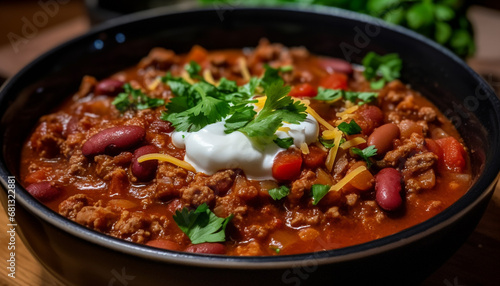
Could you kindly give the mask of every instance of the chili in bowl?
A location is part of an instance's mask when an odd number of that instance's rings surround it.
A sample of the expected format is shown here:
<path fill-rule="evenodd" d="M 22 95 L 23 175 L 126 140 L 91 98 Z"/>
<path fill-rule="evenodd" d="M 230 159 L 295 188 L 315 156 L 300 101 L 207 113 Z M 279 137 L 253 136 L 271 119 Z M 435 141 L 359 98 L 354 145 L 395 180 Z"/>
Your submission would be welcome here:
<path fill-rule="evenodd" d="M 53 113 L 43 116 L 23 148 L 21 159 L 21 180 L 32 195 L 63 216 L 87 227 L 125 240 L 172 250 L 225 255 L 284 255 L 334 249 L 358 244 L 389 235 L 424 221 L 448 207 L 467 191 L 472 181 L 467 152 L 457 131 L 441 112 L 417 92 L 394 77 L 403 65 L 397 54 L 379 55 L 370 52 L 364 59 L 364 70 L 358 69 L 339 59 L 312 55 L 305 47 L 288 47 L 262 39 L 254 49 L 209 51 L 196 45 L 186 55 L 178 55 L 172 50 L 156 47 L 136 66 L 99 81 L 90 76 L 84 77 L 78 92 Z M 385 68 L 391 71 L 391 77 L 376 75 Z"/>
<path fill-rule="evenodd" d="M 492 161 L 498 136 L 498 101 L 486 84 L 448 52 L 413 35 L 405 36 L 400 30 L 380 25 L 380 35 L 360 58 L 326 52 L 340 43 L 352 43 L 351 28 L 367 24 L 351 13 L 242 8 L 233 10 L 222 24 L 207 10 L 138 17 L 135 21 L 111 24 L 55 50 L 34 63 L 4 87 L 1 100 L 18 94 L 14 104 L 4 111 L 2 128 L 14 138 L 26 139 L 18 146 L 4 140 L 4 161 L 28 193 L 20 187 L 23 214 L 23 231 L 43 236 L 44 240 L 27 240 L 49 269 L 71 284 L 81 271 L 68 263 L 81 263 L 95 275 L 77 283 L 104 282 L 110 270 L 124 263 L 142 283 L 164 281 L 187 285 L 223 275 L 227 281 L 264 284 L 317 283 L 321 281 L 370 281 L 373 276 L 353 277 L 348 273 L 355 265 L 374 275 L 389 265 L 398 271 L 379 278 L 393 282 L 405 277 L 420 280 L 445 259 L 476 224 L 498 174 L 498 164 Z M 460 90 L 481 90 L 478 112 L 463 111 L 468 121 L 454 126 L 450 121 L 460 112 L 446 110 L 442 100 L 456 101 L 466 97 Z M 424 55 L 430 59 L 439 59 L 463 81 L 459 83 L 412 58 Z M 121 32 L 127 37 L 127 42 L 106 44 L 103 50 L 96 49 L 93 40 Z M 153 29 L 144 35 L 133 31 L 157 23 L 187 23 L 183 30 Z M 76 61 L 57 64 L 45 77 L 38 78 L 33 72 L 58 58 L 74 57 Z M 419 273 L 412 273 L 410 265 L 420 264 L 431 252 L 436 255 Z M 42 241 L 48 241 L 58 255 L 47 257 Z M 274 21 L 256 24 L 254 18 L 274 14 Z M 230 43 L 213 45 L 213 39 L 230 36 Z M 60 84 L 61 75 L 73 84 Z M 323 28 L 328 22 L 337 34 Z M 89 56 L 75 56 L 80 48 Z M 105 64 L 115 61 L 121 59 L 112 68 Z M 390 36 L 397 44 L 383 41 Z M 409 49 L 410 42 L 421 49 Z M 325 278 L 332 270 L 336 277 Z M 69 265 L 60 264 L 63 256 Z M 241 277 L 252 277 L 246 282 Z"/>

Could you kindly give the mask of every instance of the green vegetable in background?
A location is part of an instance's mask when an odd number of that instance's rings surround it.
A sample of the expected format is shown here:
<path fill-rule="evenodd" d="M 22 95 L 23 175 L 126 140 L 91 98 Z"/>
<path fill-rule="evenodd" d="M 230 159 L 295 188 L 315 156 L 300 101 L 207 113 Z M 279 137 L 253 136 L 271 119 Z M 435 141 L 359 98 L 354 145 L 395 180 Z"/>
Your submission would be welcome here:
<path fill-rule="evenodd" d="M 289 4 L 308 5 L 313 4 L 331 6 L 368 14 L 382 19 L 388 22 L 409 28 L 445 46 L 453 51 L 459 56 L 463 58 L 474 55 L 475 47 L 471 25 L 466 16 L 466 12 L 468 7 L 467 1 L 461 0 L 198 0 L 203 4 L 215 4 L 219 7 L 229 6 L 234 7 L 242 5 L 274 5 Z"/>
<path fill-rule="evenodd" d="M 371 89 L 380 89 L 384 87 L 386 83 L 398 78 L 400 75 L 400 71 L 402 67 L 402 61 L 397 53 L 387 54 L 383 56 L 377 54 L 373 52 L 370 52 L 363 58 L 362 63 L 365 69 L 363 73 L 366 79 L 371 81 Z M 378 73 L 382 76 L 378 81 L 374 81 Z"/>

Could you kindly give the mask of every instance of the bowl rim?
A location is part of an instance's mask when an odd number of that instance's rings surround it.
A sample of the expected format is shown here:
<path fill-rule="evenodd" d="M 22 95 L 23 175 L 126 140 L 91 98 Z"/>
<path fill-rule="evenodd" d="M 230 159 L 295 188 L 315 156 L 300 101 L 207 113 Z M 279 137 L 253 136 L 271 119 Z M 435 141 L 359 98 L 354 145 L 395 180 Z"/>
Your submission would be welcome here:
<path fill-rule="evenodd" d="M 486 162 L 485 167 L 467 193 L 449 207 L 430 219 L 397 233 L 364 243 L 338 249 L 299 254 L 278 256 L 252 256 L 246 257 L 236 256 L 206 255 L 164 250 L 134 243 L 106 235 L 83 226 L 66 218 L 51 210 L 33 197 L 16 181 L 16 202 L 49 224 L 78 238 L 118 252 L 155 261 L 185 265 L 216 268 L 260 269 L 296 267 L 298 262 L 305 263 L 313 261 L 318 265 L 353 260 L 370 256 L 405 246 L 451 224 L 462 217 L 492 193 L 499 177 L 500 163 L 490 159 Z M 262 11 L 313 14 L 375 25 L 406 37 L 413 38 L 432 48 L 458 64 L 486 90 L 488 98 L 496 112 L 494 116 L 500 126 L 500 101 L 487 83 L 457 56 L 444 47 L 408 29 L 385 22 L 367 15 L 332 7 L 317 6 L 307 7 L 291 5 L 285 5 L 280 7 L 256 6 L 231 7 L 231 12 L 257 13 Z M 10 87 L 44 59 L 54 54 L 61 52 L 85 39 L 91 38 L 110 29 L 124 25 L 155 18 L 167 17 L 178 14 L 217 13 L 216 9 L 206 8 L 199 8 L 181 11 L 170 7 L 163 7 L 116 18 L 94 27 L 86 33 L 62 44 L 41 55 L 4 83 L 0 90 L 0 102 L 6 98 Z M 2 152 L 0 163 L 1 183 L 7 191 L 7 177 L 11 175 L 5 163 Z M 500 131 L 495 137 L 492 147 L 500 145 Z M 500 156 L 500 150 L 493 150 L 495 158 Z"/>

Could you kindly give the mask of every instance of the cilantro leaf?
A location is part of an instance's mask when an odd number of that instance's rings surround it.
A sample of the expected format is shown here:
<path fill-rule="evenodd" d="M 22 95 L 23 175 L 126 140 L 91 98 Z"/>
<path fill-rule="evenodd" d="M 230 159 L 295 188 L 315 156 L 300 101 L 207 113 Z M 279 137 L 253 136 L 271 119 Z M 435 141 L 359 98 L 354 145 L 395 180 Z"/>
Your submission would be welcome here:
<path fill-rule="evenodd" d="M 338 125 L 338 129 L 345 133 L 347 135 L 352 135 L 361 133 L 362 130 L 360 126 L 353 120 L 352 119 L 349 123 L 343 122 L 342 123 Z"/>
<path fill-rule="evenodd" d="M 252 106 L 242 105 L 244 106 L 233 107 L 232 115 L 225 120 L 225 133 L 229 134 L 241 128 L 242 128 L 252 120 L 253 120 L 256 114 Z"/>
<path fill-rule="evenodd" d="M 208 207 L 208 206 L 205 202 L 195 210 L 190 210 L 184 207 L 181 211 L 177 210 L 173 218 L 176 223 L 179 227 L 190 239 L 193 244 L 198 244 L 206 242 L 223 242 L 226 240 L 225 235 L 225 230 L 227 225 L 234 215 L 231 215 L 226 218 L 217 217 Z"/>
<path fill-rule="evenodd" d="M 282 72 L 289 72 L 293 71 L 293 66 L 291 65 L 285 65 L 287 66 L 282 66 L 278 69 Z"/>
<path fill-rule="evenodd" d="M 317 205 L 322 198 L 329 192 L 330 188 L 331 187 L 327 185 L 315 184 L 311 187 L 311 188 L 313 200 L 313 205 Z"/>
<path fill-rule="evenodd" d="M 263 77 L 261 78 L 260 83 L 262 86 L 262 87 L 266 88 L 276 81 L 282 80 L 281 76 L 279 75 L 279 71 L 281 70 L 273 68 L 267 64 L 264 64 L 265 71 Z"/>
<path fill-rule="evenodd" d="M 230 111 L 230 107 L 228 102 L 217 98 L 218 94 L 215 87 L 205 82 L 199 82 L 194 84 L 187 89 L 181 88 L 184 93 L 178 96 L 186 98 L 184 99 L 178 99 L 174 98 L 166 105 L 167 113 L 162 115 L 162 119 L 165 120 L 170 121 L 178 131 L 197 131 L 205 126 L 219 121 L 226 117 Z"/>
<path fill-rule="evenodd" d="M 371 85 L 372 89 L 379 89 L 383 87 L 385 83 L 391 81 L 400 77 L 400 73 L 402 66 L 402 61 L 396 53 L 387 54 L 383 56 L 377 54 L 373 52 L 370 52 L 363 58 L 362 63 L 365 69 L 363 73 L 366 79 L 372 81 Z M 381 79 L 375 82 L 375 79 L 377 75 L 381 75 Z"/>
<path fill-rule="evenodd" d="M 278 146 L 282 148 L 287 149 L 294 144 L 294 139 L 292 137 L 288 137 L 286 138 L 276 138 L 273 140 Z"/>
<path fill-rule="evenodd" d="M 184 66 L 184 68 L 191 78 L 195 79 L 199 79 L 202 77 L 198 74 L 201 72 L 201 66 L 196 62 L 192 60 Z"/>
<path fill-rule="evenodd" d="M 283 80 L 282 79 L 280 75 L 280 72 L 289 72 L 293 70 L 293 67 L 289 65 L 287 66 L 283 66 L 278 68 L 274 68 L 268 65 L 269 64 L 264 64 L 265 71 L 260 81 L 260 83 L 263 88 L 267 88 L 269 86 L 273 83 L 279 80 Z"/>
<path fill-rule="evenodd" d="M 134 89 L 129 83 L 125 83 L 123 87 L 124 91 L 115 98 L 112 103 L 115 107 L 115 108 L 121 112 L 131 109 L 143 110 L 144 109 L 153 108 L 164 105 L 165 101 L 162 99 L 156 98 L 152 98 L 148 96 L 139 89 Z"/>
<path fill-rule="evenodd" d="M 324 139 L 321 137 L 319 140 L 322 145 L 326 148 L 329 149 L 334 147 L 335 145 L 333 138 L 332 140 L 328 140 Z"/>
<path fill-rule="evenodd" d="M 376 156 L 378 150 L 374 147 L 376 146 L 372 145 L 365 148 L 362 150 L 360 149 L 355 147 L 351 148 L 352 153 L 353 153 L 359 156 L 366 161 L 368 169 L 369 168 L 370 168 L 372 164 L 372 162 L 370 159 L 370 157 Z"/>
<path fill-rule="evenodd" d="M 291 124 L 297 124 L 306 119 L 306 106 L 298 101 L 294 101 L 291 97 L 287 96 L 290 91 L 290 86 L 283 86 L 283 80 L 279 79 L 269 83 L 265 89 L 265 93 L 267 96 L 264 106 L 257 116 L 244 127 L 238 130 L 251 137 L 260 137 L 258 138 L 254 138 L 257 143 L 268 144 L 273 140 L 274 134 L 281 125 L 282 127 L 282 122 L 285 121 Z"/>
<path fill-rule="evenodd" d="M 112 103 L 115 107 L 115 108 L 121 112 L 124 112 L 132 106 L 132 103 L 129 98 L 130 97 L 128 93 L 119 93 L 115 98 Z"/>
<path fill-rule="evenodd" d="M 238 91 L 238 87 L 235 81 L 233 81 L 229 80 L 224 77 L 222 78 L 221 78 L 217 87 L 218 90 L 223 91 L 229 92 L 231 93 L 236 92 Z"/>
<path fill-rule="evenodd" d="M 362 92 L 346 91 L 343 93 L 344 99 L 345 99 L 354 103 L 358 101 L 358 105 L 366 104 L 367 103 L 371 102 L 377 98 L 378 97 L 378 93 L 374 92 Z"/>
<path fill-rule="evenodd" d="M 346 91 L 339 89 L 336 90 L 319 87 L 317 96 L 312 99 L 327 101 L 332 101 L 342 97 L 346 100 L 350 101 L 354 103 L 358 102 L 358 105 L 366 104 L 374 100 L 378 97 L 378 93 L 374 92 L 364 92 Z"/>
<path fill-rule="evenodd" d="M 242 86 L 237 86 L 236 82 L 228 80 L 225 78 L 221 78 L 217 87 L 221 94 L 219 98 L 230 102 L 234 104 L 242 103 L 244 101 L 249 99 L 255 94 L 255 90 L 259 84 L 259 79 L 252 77 L 248 83 Z"/>
<path fill-rule="evenodd" d="M 279 200 L 285 197 L 290 193 L 290 189 L 288 187 L 284 186 L 280 186 L 279 188 L 275 188 L 268 191 L 269 195 L 274 199 L 272 200 Z"/>
<path fill-rule="evenodd" d="M 338 90 L 328 89 L 321 87 L 318 88 L 318 93 L 313 99 L 325 101 L 332 101 L 342 97 L 343 95 L 343 90 L 339 89 Z"/>
<path fill-rule="evenodd" d="M 163 77 L 162 76 L 162 81 L 169 86 L 171 91 L 178 97 L 182 96 L 186 96 L 191 85 L 182 78 L 180 77 L 173 77 L 170 73 L 166 73 L 168 74 Z"/>

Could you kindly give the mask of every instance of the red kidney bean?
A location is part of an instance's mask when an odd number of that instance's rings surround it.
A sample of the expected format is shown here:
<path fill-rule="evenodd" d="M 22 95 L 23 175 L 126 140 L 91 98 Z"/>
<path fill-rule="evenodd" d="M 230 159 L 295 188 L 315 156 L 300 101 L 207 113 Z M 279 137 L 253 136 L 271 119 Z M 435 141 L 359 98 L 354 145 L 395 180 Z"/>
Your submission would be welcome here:
<path fill-rule="evenodd" d="M 397 125 L 392 123 L 388 123 L 376 128 L 373 132 L 368 138 L 367 142 L 368 146 L 374 145 L 377 150 L 377 154 L 382 157 L 386 153 L 392 148 L 392 144 L 393 140 L 398 138 L 400 133 L 399 129 Z"/>
<path fill-rule="evenodd" d="M 114 96 L 118 94 L 119 93 L 124 91 L 123 88 L 124 82 L 116 79 L 114 79 L 108 78 L 110 79 L 105 79 L 101 81 L 95 86 L 94 93 L 96 95 L 103 95 Z"/>
<path fill-rule="evenodd" d="M 345 60 L 333 58 L 321 58 L 319 61 L 320 66 L 321 66 L 329 72 L 333 72 L 333 71 L 347 74 L 351 74 L 353 71 L 351 64 Z"/>
<path fill-rule="evenodd" d="M 380 171 L 375 177 L 375 181 L 376 201 L 381 208 L 388 211 L 392 211 L 398 209 L 402 205 L 401 190 L 401 176 L 400 172 L 395 169 L 391 168 L 385 168 Z"/>
<path fill-rule="evenodd" d="M 150 124 L 149 129 L 150 130 L 153 132 L 160 133 L 169 133 L 173 131 L 175 129 L 170 122 L 162 120 L 155 120 Z"/>
<path fill-rule="evenodd" d="M 135 150 L 133 155 L 131 169 L 133 175 L 140 181 L 146 182 L 151 180 L 155 177 L 157 169 L 158 164 L 158 160 L 153 160 L 147 161 L 140 163 L 136 160 L 141 156 L 152 153 L 157 153 L 158 151 L 157 147 L 152 145 L 146 145 Z"/>
<path fill-rule="evenodd" d="M 219 243 L 202 243 L 200 244 L 191 245 L 184 250 L 187 252 L 197 253 L 210 254 L 225 254 L 225 247 L 223 244 Z"/>
<path fill-rule="evenodd" d="M 37 199 L 44 202 L 50 201 L 59 195 L 61 191 L 60 189 L 54 186 L 49 182 L 45 181 L 41 181 L 43 182 L 34 183 L 29 185 L 26 189 L 29 193 Z"/>
<path fill-rule="evenodd" d="M 370 122 L 372 127 L 374 128 L 379 126 L 383 124 L 384 118 L 383 112 L 382 111 L 379 107 L 372 105 L 366 105 L 366 107 L 361 109 L 359 112 L 362 117 L 366 120 Z"/>
<path fill-rule="evenodd" d="M 180 250 L 180 246 L 176 243 L 172 241 L 163 239 L 157 239 L 155 240 L 151 240 L 146 243 L 146 245 L 158 248 L 177 251 Z"/>
<path fill-rule="evenodd" d="M 84 156 L 93 156 L 101 154 L 115 155 L 122 151 L 132 148 L 143 140 L 146 132 L 144 128 L 137 126 L 126 126 L 118 126 L 105 129 L 89 138 L 82 146 L 82 152 Z"/>

